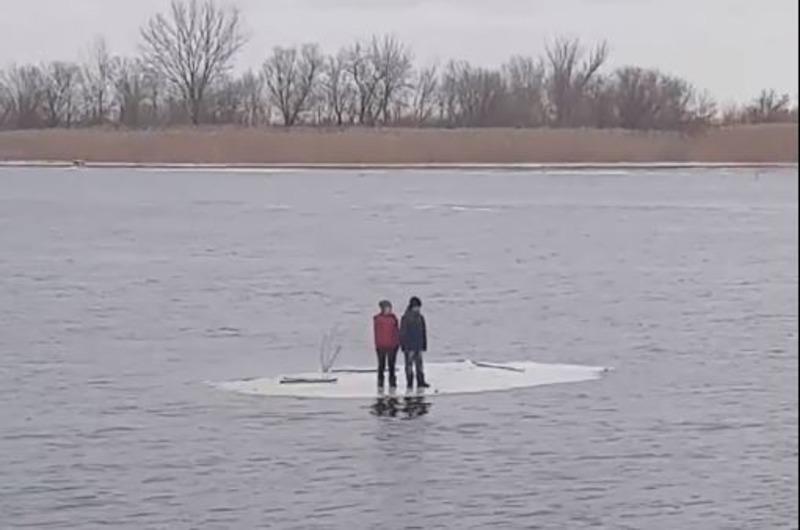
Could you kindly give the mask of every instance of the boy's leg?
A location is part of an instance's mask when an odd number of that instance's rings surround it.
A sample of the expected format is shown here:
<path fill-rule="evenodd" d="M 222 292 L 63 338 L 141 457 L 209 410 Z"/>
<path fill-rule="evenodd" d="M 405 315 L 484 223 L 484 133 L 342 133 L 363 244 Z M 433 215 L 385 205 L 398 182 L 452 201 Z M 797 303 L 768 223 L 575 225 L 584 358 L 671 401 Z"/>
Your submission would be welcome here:
<path fill-rule="evenodd" d="M 387 365 L 389 380 L 389 384 L 390 388 L 397 388 L 396 371 L 396 362 L 398 349 L 396 348 L 388 352 L 388 360 Z"/>
<path fill-rule="evenodd" d="M 378 383 L 379 388 L 383 388 L 384 384 L 384 372 L 386 368 L 386 364 L 387 352 L 380 349 L 376 351 L 378 359 L 378 367 L 377 371 Z"/>
<path fill-rule="evenodd" d="M 406 378 L 407 384 L 407 388 L 413 388 L 414 378 L 413 364 L 414 360 L 414 352 L 404 351 L 405 369 Z"/>
<path fill-rule="evenodd" d="M 426 386 L 423 364 L 423 355 L 421 351 L 415 353 L 414 357 L 414 361 L 416 374 L 417 386 L 422 387 Z"/>

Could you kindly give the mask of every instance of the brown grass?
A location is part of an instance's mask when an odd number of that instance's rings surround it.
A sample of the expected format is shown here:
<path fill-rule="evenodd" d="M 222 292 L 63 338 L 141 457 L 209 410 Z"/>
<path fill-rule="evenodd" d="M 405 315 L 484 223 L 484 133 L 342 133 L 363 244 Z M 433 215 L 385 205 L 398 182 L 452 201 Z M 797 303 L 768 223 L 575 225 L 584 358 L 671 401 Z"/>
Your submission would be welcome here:
<path fill-rule="evenodd" d="M 796 163 L 798 159 L 798 124 L 780 125 L 741 126 L 711 130 L 701 135 L 686 136 L 670 133 L 636 133 L 619 131 L 542 129 L 538 130 L 494 129 L 454 130 L 428 129 L 356 129 L 344 130 L 296 129 L 292 130 L 212 128 L 147 131 L 85 130 L 49 130 L 0 132 L 0 161 L 56 161 L 83 160 L 89 162 L 248 164 L 324 164 L 531 163 L 693 162 L 712 163 Z"/>

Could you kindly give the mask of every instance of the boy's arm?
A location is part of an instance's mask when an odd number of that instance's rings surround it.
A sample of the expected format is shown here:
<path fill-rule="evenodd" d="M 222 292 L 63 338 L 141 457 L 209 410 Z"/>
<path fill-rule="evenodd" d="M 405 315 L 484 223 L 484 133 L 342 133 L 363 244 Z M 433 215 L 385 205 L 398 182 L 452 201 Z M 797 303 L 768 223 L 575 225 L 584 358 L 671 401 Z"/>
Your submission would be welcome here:
<path fill-rule="evenodd" d="M 396 316 L 393 316 L 394 322 L 394 324 L 395 344 L 399 347 L 400 343 L 400 332 L 399 321 Z"/>
<path fill-rule="evenodd" d="M 423 351 L 427 351 L 427 338 L 426 323 L 424 317 L 421 317 L 422 337 L 422 349 Z"/>
<path fill-rule="evenodd" d="M 398 333 L 399 340 L 401 349 L 404 351 L 406 350 L 405 346 L 407 342 L 406 340 L 407 328 L 406 322 L 406 318 L 407 317 L 403 316 L 400 321 Z"/>

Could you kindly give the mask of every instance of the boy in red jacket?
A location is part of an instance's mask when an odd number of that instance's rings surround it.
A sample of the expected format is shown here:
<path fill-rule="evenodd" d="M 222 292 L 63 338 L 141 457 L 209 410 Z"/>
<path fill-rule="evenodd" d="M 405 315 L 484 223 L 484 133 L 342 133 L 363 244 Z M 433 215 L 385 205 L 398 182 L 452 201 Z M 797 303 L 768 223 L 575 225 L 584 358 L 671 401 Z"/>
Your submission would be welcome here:
<path fill-rule="evenodd" d="M 379 303 L 380 313 L 373 317 L 373 322 L 375 346 L 378 359 L 378 387 L 380 392 L 384 387 L 384 373 L 388 367 L 389 381 L 390 390 L 396 389 L 397 384 L 395 371 L 397 354 L 400 347 L 398 318 L 392 313 L 392 304 L 388 301 L 384 300 Z"/>

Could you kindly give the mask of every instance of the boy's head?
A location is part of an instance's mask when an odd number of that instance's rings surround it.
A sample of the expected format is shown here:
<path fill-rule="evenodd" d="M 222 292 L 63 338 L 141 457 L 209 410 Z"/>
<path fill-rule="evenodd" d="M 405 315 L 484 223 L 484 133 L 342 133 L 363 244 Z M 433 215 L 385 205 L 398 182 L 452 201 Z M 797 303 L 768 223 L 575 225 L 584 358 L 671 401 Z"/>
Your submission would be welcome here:
<path fill-rule="evenodd" d="M 417 297 L 415 296 L 410 299 L 409 304 L 409 310 L 413 311 L 418 312 L 421 310 L 422 304 L 421 300 Z"/>
<path fill-rule="evenodd" d="M 387 300 L 383 300 L 379 302 L 379 307 L 382 314 L 390 314 L 392 311 L 392 303 Z"/>

